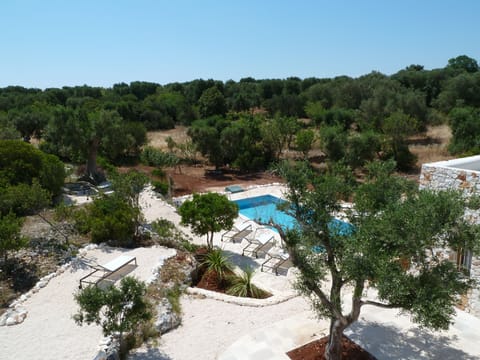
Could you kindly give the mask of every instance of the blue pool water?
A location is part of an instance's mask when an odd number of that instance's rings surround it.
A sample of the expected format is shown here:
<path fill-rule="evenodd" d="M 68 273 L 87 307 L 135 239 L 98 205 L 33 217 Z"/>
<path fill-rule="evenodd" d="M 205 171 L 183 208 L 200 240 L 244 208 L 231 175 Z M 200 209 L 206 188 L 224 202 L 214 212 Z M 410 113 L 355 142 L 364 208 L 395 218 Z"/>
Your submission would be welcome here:
<path fill-rule="evenodd" d="M 277 205 L 285 202 L 285 201 L 271 195 L 264 195 L 261 196 L 243 199 L 234 201 L 239 207 L 240 214 L 252 220 L 263 223 L 267 223 L 271 221 L 276 224 L 289 229 L 294 227 L 296 219 L 277 209 Z"/>
<path fill-rule="evenodd" d="M 297 221 L 292 217 L 277 209 L 277 205 L 285 202 L 285 201 L 269 194 L 256 197 L 248 198 L 234 201 L 239 207 L 240 214 L 252 220 L 263 223 L 267 223 L 271 221 L 287 229 L 293 228 Z M 351 233 L 353 229 L 352 225 L 337 219 L 333 219 L 329 225 L 329 229 L 341 235 Z"/>

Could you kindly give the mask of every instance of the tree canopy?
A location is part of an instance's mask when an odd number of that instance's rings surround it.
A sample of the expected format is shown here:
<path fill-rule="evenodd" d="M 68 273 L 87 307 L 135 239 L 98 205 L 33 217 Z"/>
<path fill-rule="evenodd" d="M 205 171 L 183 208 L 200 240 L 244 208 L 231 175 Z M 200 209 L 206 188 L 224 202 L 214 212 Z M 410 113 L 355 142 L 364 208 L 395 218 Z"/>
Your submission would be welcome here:
<path fill-rule="evenodd" d="M 151 306 L 144 297 L 146 293 L 146 287 L 144 283 L 132 277 L 127 276 L 121 280 L 119 287 L 111 286 L 105 289 L 95 286 L 91 286 L 87 287 L 75 294 L 75 300 L 79 306 L 79 310 L 74 316 L 75 322 L 79 325 L 94 323 L 101 326 L 104 334 L 106 336 L 119 334 L 121 352 L 123 350 L 122 341 L 124 333 L 135 331 L 144 323 L 152 318 L 152 311 Z"/>
<path fill-rule="evenodd" d="M 294 264 L 300 271 L 298 282 L 299 289 L 312 300 L 312 305 L 319 316 L 330 319 L 329 343 L 325 354 L 327 359 L 340 359 L 340 341 L 343 331 L 358 319 L 363 306 L 377 306 L 387 308 L 398 308 L 411 314 L 414 321 L 433 329 L 446 329 L 450 324 L 459 295 L 463 294 L 472 284 L 455 264 L 442 258 L 435 248 L 468 248 L 475 252 L 480 250 L 480 226 L 468 223 L 463 216 L 466 205 L 460 194 L 453 192 L 440 192 L 420 191 L 403 179 L 392 175 L 395 164 L 391 162 L 381 163 L 376 162 L 368 165 L 369 174 L 365 182 L 353 188 L 340 176 L 330 173 L 320 176 L 314 174 L 305 164 L 294 167 L 283 167 L 282 172 L 288 181 L 289 191 L 287 197 L 289 205 L 283 209 L 297 220 L 298 226 L 287 231 L 277 226 Z M 353 198 L 355 206 L 352 210 L 345 210 L 350 225 L 343 224 L 334 218 L 342 209 L 342 201 L 347 198 Z M 366 285 L 376 288 L 378 292 L 375 298 L 366 296 Z M 343 302 L 344 296 L 351 296 L 351 305 L 348 309 Z"/>
<path fill-rule="evenodd" d="M 427 70 L 421 64 L 412 64 L 389 76 L 375 71 L 355 78 L 344 76 L 329 78 L 242 79 L 223 82 L 211 79 L 198 79 L 182 83 L 159 84 L 139 81 L 115 84 L 110 88 L 81 86 L 45 89 L 29 89 L 18 86 L 0 87 L 0 137 L 4 139 L 43 138 L 42 148 L 64 159 L 75 162 L 88 162 L 87 175 L 94 177 L 97 154 L 116 164 L 127 163 L 138 158 L 145 140 L 145 130 L 159 130 L 170 129 L 178 125 L 193 125 L 190 133 L 193 142 L 212 164 L 218 167 L 228 164 L 243 171 L 255 171 L 264 169 L 279 158 L 284 150 L 289 148 L 299 129 L 297 119 L 308 117 L 311 122 L 301 122 L 302 126 L 332 135 L 332 127 L 341 128 L 348 138 L 358 141 L 363 132 L 374 133 L 378 148 L 364 159 L 357 158 L 365 152 L 356 150 L 347 141 L 340 154 L 327 155 L 327 160 L 347 162 L 353 160 L 349 153 L 355 152 L 355 166 L 360 166 L 373 155 L 383 159 L 393 157 L 399 169 L 408 170 L 414 166 L 414 159 L 409 149 L 405 132 L 401 142 L 393 141 L 387 129 L 400 128 L 408 116 L 410 129 L 418 133 L 426 130 L 429 125 L 451 121 L 453 109 L 461 107 L 480 108 L 480 73 L 477 60 L 465 55 L 450 58 L 444 68 Z M 457 152 L 455 143 L 461 141 L 454 132 L 451 149 Z M 460 152 L 471 153 L 476 149 L 464 148 Z M 238 137 L 238 147 L 231 146 Z"/>
<path fill-rule="evenodd" d="M 0 140 L 0 214 L 5 214 L 12 211 L 19 215 L 31 214 L 40 209 L 47 206 L 51 201 L 52 197 L 60 195 L 65 176 L 65 171 L 63 163 L 55 156 L 47 154 L 37 149 L 30 144 L 19 140 Z"/>
<path fill-rule="evenodd" d="M 238 215 L 238 206 L 234 203 L 228 200 L 226 196 L 215 193 L 207 193 L 205 194 L 194 194 L 192 199 L 184 202 L 178 210 L 181 217 L 181 223 L 184 225 L 190 225 L 194 233 L 200 236 L 207 235 L 207 248 L 213 249 L 213 237 L 214 233 L 223 230 L 231 229 L 235 220 Z"/>

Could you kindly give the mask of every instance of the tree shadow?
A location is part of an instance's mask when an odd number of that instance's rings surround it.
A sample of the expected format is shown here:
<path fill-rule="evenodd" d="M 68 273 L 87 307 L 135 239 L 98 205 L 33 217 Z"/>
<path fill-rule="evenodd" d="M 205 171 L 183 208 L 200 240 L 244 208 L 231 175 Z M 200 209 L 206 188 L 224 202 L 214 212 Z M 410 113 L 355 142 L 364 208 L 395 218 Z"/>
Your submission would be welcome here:
<path fill-rule="evenodd" d="M 16 292 L 23 293 L 31 289 L 36 283 L 39 279 L 38 274 L 38 265 L 34 262 L 28 262 L 23 259 L 10 258 L 2 267 L 4 274 L 5 279 L 10 281 L 12 289 Z"/>
<path fill-rule="evenodd" d="M 232 251 L 228 250 L 223 250 L 225 254 L 229 257 L 230 262 L 244 270 L 247 268 L 252 268 L 250 269 L 255 270 L 261 266 L 255 261 L 255 259 L 248 256 L 242 256 L 242 255 Z"/>
<path fill-rule="evenodd" d="M 406 331 L 398 327 L 385 325 L 374 322 L 367 322 L 361 321 L 353 325 L 344 332 L 349 338 L 359 344 L 366 350 L 379 359 L 402 359 L 429 360 L 433 359 L 452 360 L 473 360 L 479 358 L 453 347 L 452 342 L 457 338 L 454 336 L 447 336 L 423 329 L 417 327 L 411 328 Z"/>
<path fill-rule="evenodd" d="M 147 351 L 145 352 L 132 354 L 128 356 L 128 360 L 172 360 L 172 358 L 167 355 L 163 353 L 157 348 L 152 347 L 148 347 Z"/>

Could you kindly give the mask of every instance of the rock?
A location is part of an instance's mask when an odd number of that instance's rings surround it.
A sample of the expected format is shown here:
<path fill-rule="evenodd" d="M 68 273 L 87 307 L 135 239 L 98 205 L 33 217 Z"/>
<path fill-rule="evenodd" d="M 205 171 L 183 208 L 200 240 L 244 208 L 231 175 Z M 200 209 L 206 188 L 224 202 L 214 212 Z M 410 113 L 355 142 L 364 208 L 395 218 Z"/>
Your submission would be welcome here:
<path fill-rule="evenodd" d="M 47 274 L 49 275 L 45 276 L 45 280 L 48 281 L 49 281 L 53 278 L 55 277 L 55 273 L 50 273 L 52 274 Z"/>
<path fill-rule="evenodd" d="M 120 358 L 117 350 L 114 351 L 107 356 L 106 360 L 120 360 Z"/>
<path fill-rule="evenodd" d="M 16 309 L 17 313 L 20 317 L 24 319 L 27 315 L 28 311 L 24 308 L 20 308 Z"/>
<path fill-rule="evenodd" d="M 8 317 L 8 313 L 4 313 L 1 317 L 0 315 L 0 326 L 5 326 L 6 324 L 7 319 Z"/>
<path fill-rule="evenodd" d="M 107 358 L 107 360 L 120 360 L 119 351 L 119 343 L 117 338 L 113 338 L 112 337 L 111 342 L 106 350 Z"/>
<path fill-rule="evenodd" d="M 157 312 L 158 316 L 155 322 L 155 328 L 160 332 L 158 333 L 163 334 L 179 326 L 181 322 L 179 315 L 172 311 L 172 307 L 168 299 L 163 298 L 161 303 L 157 307 Z"/>
<path fill-rule="evenodd" d="M 111 344 L 112 340 L 110 337 L 105 337 L 101 339 L 99 345 L 101 347 L 107 347 Z"/>
<path fill-rule="evenodd" d="M 107 360 L 107 355 L 105 351 L 101 350 L 101 352 L 100 350 L 96 356 L 95 356 L 94 360 Z"/>
<path fill-rule="evenodd" d="M 40 281 L 35 285 L 40 289 L 40 288 L 44 288 L 48 283 L 48 281 L 42 280 Z"/>
<path fill-rule="evenodd" d="M 87 251 L 93 250 L 98 248 L 98 245 L 96 244 L 89 244 L 87 245 L 83 248 Z"/>
<path fill-rule="evenodd" d="M 17 323 L 16 318 L 15 320 L 15 316 L 11 316 L 6 319 L 6 325 L 9 326 L 16 325 Z"/>
<path fill-rule="evenodd" d="M 24 302 L 29 298 L 25 295 L 27 294 L 24 294 L 20 296 L 20 301 L 23 302 Z"/>

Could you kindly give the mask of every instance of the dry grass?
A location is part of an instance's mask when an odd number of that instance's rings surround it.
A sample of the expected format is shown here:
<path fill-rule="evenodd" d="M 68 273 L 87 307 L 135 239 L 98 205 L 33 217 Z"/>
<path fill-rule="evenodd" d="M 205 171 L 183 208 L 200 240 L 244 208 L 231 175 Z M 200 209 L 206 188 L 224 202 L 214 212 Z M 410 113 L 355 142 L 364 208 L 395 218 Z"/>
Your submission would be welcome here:
<path fill-rule="evenodd" d="M 418 157 L 418 162 L 419 167 L 424 163 L 446 160 L 454 157 L 448 153 L 447 147 L 452 135 L 451 130 L 448 125 L 440 125 L 438 126 L 429 126 L 426 133 L 422 136 L 416 136 L 411 139 L 412 143 L 409 147 L 412 153 Z"/>
<path fill-rule="evenodd" d="M 183 126 L 176 126 L 174 129 L 157 131 L 151 131 L 147 133 L 148 145 L 152 146 L 161 150 L 168 150 L 167 144 L 165 139 L 170 136 L 176 143 L 181 144 L 186 142 L 191 139 L 187 134 L 187 127 Z"/>

